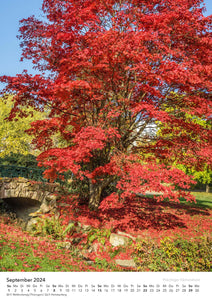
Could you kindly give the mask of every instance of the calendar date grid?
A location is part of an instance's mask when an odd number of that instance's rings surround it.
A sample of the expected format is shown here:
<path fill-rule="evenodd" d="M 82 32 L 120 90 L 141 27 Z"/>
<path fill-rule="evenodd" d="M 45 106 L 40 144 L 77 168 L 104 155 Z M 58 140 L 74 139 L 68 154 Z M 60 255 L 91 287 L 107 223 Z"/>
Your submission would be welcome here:
<path fill-rule="evenodd" d="M 7 283 L 6 290 L 7 296 L 24 295 L 36 295 L 50 296 L 54 294 L 62 295 L 66 296 L 72 293 L 112 293 L 116 292 L 121 293 L 200 293 L 200 285 L 198 284 L 171 283 L 161 284 L 153 283 L 155 284 L 147 283 L 149 284 L 141 283 L 132 284 L 134 283 L 128 283 L 112 284 L 114 283 L 107 284 L 95 283 L 91 284 L 81 283 L 72 283 L 58 284 L 52 283 L 39 282 L 35 283 Z"/>

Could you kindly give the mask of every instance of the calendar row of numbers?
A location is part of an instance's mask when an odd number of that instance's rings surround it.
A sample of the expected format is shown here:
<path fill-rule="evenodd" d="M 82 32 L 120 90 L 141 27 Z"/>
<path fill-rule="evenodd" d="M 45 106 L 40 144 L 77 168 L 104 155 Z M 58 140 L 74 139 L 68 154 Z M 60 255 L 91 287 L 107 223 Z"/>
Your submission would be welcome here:
<path fill-rule="evenodd" d="M 174 293 L 179 292 L 200 293 L 200 285 L 196 284 L 192 285 L 193 284 L 161 284 L 163 285 L 157 284 L 63 284 L 25 284 L 7 284 L 7 293 L 41 293 L 39 294 L 46 293 L 73 293 L 77 292 L 77 293 L 81 292 L 92 293 L 103 293 L 101 292 L 107 293 L 112 292 L 146 293 L 150 292 L 151 293 L 157 292 L 158 293 Z"/>

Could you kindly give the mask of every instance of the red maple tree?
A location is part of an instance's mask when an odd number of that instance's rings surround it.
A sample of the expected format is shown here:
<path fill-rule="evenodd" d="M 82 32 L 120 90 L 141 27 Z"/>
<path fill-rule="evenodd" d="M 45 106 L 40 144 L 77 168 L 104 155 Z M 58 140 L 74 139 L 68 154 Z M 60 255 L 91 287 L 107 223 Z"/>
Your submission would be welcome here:
<path fill-rule="evenodd" d="M 24 117 L 23 106 L 28 105 L 40 110 L 48 108 L 49 114 L 48 119 L 34 122 L 29 132 L 35 136 L 34 145 L 43 152 L 38 158 L 40 165 L 46 167 L 45 175 L 53 180 L 60 174 L 71 172 L 78 183 L 87 181 L 88 187 L 87 196 L 90 209 L 97 209 L 102 199 L 102 205 L 122 199 L 134 193 L 143 193 L 148 190 L 163 192 L 161 197 L 177 200 L 181 194 L 189 200 L 189 196 L 182 190 L 189 187 L 190 178 L 182 172 L 173 168 L 170 164 L 173 157 L 180 162 L 196 164 L 200 161 L 211 164 L 211 128 L 195 121 L 197 117 L 210 122 L 212 111 L 210 96 L 211 88 L 211 65 L 212 51 L 211 30 L 212 18 L 203 16 L 204 6 L 201 0 L 68 0 L 43 0 L 44 19 L 39 20 L 32 16 L 21 21 L 20 34 L 22 50 L 22 59 L 30 59 L 41 75 L 30 75 L 26 71 L 13 77 L 3 76 L 0 81 L 8 83 L 3 93 L 14 93 L 14 106 L 9 117 L 13 118 L 18 114 Z M 66 148 L 53 147 L 52 138 L 56 132 L 69 144 Z M 174 129 L 173 134 L 156 135 L 158 123 L 166 124 L 166 130 Z M 113 187 L 112 192 L 108 192 L 108 186 Z M 186 118 L 187 113 L 195 118 Z"/>

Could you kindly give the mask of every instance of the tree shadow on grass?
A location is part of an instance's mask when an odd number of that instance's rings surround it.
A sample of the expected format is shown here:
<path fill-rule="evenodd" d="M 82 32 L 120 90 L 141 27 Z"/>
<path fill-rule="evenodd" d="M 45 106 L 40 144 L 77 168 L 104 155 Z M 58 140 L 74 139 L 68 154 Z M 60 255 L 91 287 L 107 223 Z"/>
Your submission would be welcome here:
<path fill-rule="evenodd" d="M 179 228 L 187 228 L 186 224 L 180 217 L 173 213 L 168 211 L 164 211 L 163 206 L 161 206 L 161 203 L 157 203 L 154 199 L 143 198 L 138 200 L 126 200 L 123 207 L 119 209 L 115 208 L 111 208 L 106 210 L 104 216 L 109 221 L 114 220 L 114 229 L 118 229 L 124 231 L 129 230 L 129 228 L 134 231 L 149 229 L 163 230 Z"/>
<path fill-rule="evenodd" d="M 188 205 L 196 209 L 197 208 L 205 210 L 210 209 L 212 209 L 212 206 L 211 205 L 212 201 L 209 201 L 205 200 L 201 201 L 197 199 L 196 200 L 196 204 L 187 204 L 186 201 L 183 201 L 183 204 Z"/>
<path fill-rule="evenodd" d="M 187 214 L 191 216 L 197 215 L 201 215 L 210 216 L 210 212 L 209 211 L 210 207 L 207 207 L 204 205 L 199 204 L 197 200 L 197 203 L 186 203 L 186 201 L 183 201 L 183 203 L 177 203 L 165 201 L 164 202 L 160 202 L 160 205 L 165 208 L 165 207 L 176 210 L 176 213 L 179 214 Z"/>

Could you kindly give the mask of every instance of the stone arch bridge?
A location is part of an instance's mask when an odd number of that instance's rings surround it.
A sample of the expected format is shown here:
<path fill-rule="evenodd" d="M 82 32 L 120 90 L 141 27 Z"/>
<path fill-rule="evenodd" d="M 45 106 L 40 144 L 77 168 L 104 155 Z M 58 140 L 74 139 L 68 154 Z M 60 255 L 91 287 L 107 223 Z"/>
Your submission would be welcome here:
<path fill-rule="evenodd" d="M 57 203 L 57 199 L 59 198 L 58 193 L 61 189 L 60 184 L 39 182 L 32 181 L 26 178 L 21 177 L 15 178 L 3 177 L 5 178 L 0 178 L 0 203 L 5 204 L 10 207 L 16 214 L 18 218 L 21 218 L 27 221 L 33 216 L 46 213 L 53 211 L 56 211 Z"/>

